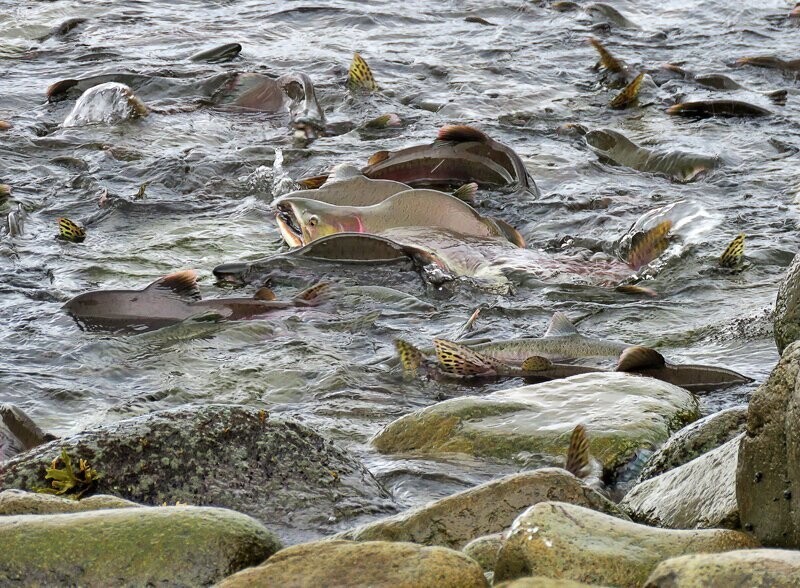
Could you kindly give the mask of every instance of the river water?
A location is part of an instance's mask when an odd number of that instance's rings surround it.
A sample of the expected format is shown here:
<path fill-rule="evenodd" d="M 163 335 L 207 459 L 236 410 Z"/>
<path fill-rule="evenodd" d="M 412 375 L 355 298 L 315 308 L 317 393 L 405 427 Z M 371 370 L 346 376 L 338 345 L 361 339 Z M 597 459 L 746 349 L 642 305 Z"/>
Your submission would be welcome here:
<path fill-rule="evenodd" d="M 4 216 L 21 204 L 26 214 L 23 235 L 0 242 L 0 401 L 15 402 L 56 435 L 184 403 L 238 402 L 300 419 L 358 454 L 404 506 L 418 504 L 515 469 L 514 464 L 427 461 L 377 455 L 367 441 L 390 420 L 441 399 L 521 385 L 519 379 L 478 385 L 404 378 L 392 364 L 375 360 L 392 354 L 395 336 L 426 346 L 434 336 L 453 334 L 478 305 L 484 307 L 477 324 L 492 338 L 542 334 L 553 311 L 565 311 L 585 334 L 655 346 L 671 361 L 723 365 L 755 378 L 755 383 L 701 397 L 704 413 L 744 401 L 777 362 L 769 318 L 778 283 L 798 246 L 800 114 L 797 80 L 775 70 L 729 67 L 738 56 L 771 54 L 796 59 L 800 28 L 786 17 L 792 4 L 778 0 L 700 3 L 672 0 L 613 3 L 640 29 L 606 28 L 584 10 L 560 12 L 546 3 L 516 0 L 371 2 L 149 1 L 44 2 L 0 0 L 0 117 L 14 126 L 0 133 L 0 182 L 12 186 L 12 196 L 0 205 Z M 262 257 L 281 248 L 271 209 L 275 150 L 282 150 L 284 172 L 294 178 L 322 173 L 338 162 L 363 165 L 374 151 L 428 143 L 446 123 L 470 123 L 518 151 L 543 194 L 537 199 L 481 191 L 483 209 L 518 226 L 532 248 L 557 257 L 590 239 L 609 249 L 643 213 L 685 199 L 697 217 L 646 285 L 660 293 L 658 299 L 631 297 L 602 288 L 560 284 L 527 285 L 510 297 L 468 289 L 436 291 L 412 273 L 386 268 L 346 274 L 333 265 L 273 282 L 280 298 L 324 278 L 342 285 L 333 304 L 267 321 L 182 326 L 130 336 L 83 332 L 59 308 L 69 298 L 88 289 L 140 287 L 177 268 L 197 268 L 205 297 L 230 294 L 216 287 L 210 270 L 219 263 Z M 173 110 L 196 99 L 198 83 L 226 71 L 252 71 L 275 75 L 297 70 L 311 75 L 330 124 L 341 131 L 305 146 L 294 143 L 284 117 L 208 110 L 151 115 L 142 121 L 61 129 L 75 100 L 46 104 L 45 89 L 56 80 L 106 73 L 146 73 L 163 81 L 133 88 L 149 106 Z M 606 107 L 615 92 L 601 85 L 589 36 L 600 38 L 613 53 L 635 66 L 656 67 L 667 60 L 699 73 L 726 73 L 751 89 L 727 95 L 769 108 L 774 114 L 767 118 L 693 120 L 664 114 L 674 102 L 722 94 L 676 80 L 652 91 L 642 106 L 617 112 Z M 580 137 L 558 131 L 568 123 L 613 128 L 649 148 L 685 150 L 722 157 L 723 166 L 696 181 L 684 184 L 600 162 Z M 356 49 L 370 62 L 382 92 L 354 99 L 345 88 L 348 63 Z M 747 234 L 745 271 L 734 273 L 715 270 L 717 257 L 740 231 Z M 194 63 L 187 56 L 226 41 L 243 44 L 241 56 L 223 64 Z M 89 223 L 84 244 L 56 240 L 58 216 Z M 364 121 L 393 111 L 405 122 L 400 129 L 358 131 Z M 36 41 L 56 25 L 73 16 L 89 19 L 67 34 Z M 758 92 L 787 88 L 788 104 L 776 107 Z M 103 191 L 130 202 L 101 211 L 97 199 Z M 464 21 L 477 15 L 496 26 Z M 133 199 L 142 183 L 147 183 L 144 199 Z"/>

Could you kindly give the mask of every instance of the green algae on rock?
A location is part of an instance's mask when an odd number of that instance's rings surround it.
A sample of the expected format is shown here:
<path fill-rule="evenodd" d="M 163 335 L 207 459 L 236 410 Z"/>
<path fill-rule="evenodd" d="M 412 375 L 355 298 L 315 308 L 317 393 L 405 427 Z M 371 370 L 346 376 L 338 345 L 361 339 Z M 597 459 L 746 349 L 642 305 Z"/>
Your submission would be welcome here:
<path fill-rule="evenodd" d="M 218 588 L 231 588 L 257 586 L 306 587 L 325 586 L 334 583 L 352 588 L 484 588 L 487 584 L 480 566 L 470 558 L 459 552 L 441 547 L 426 547 L 404 542 L 381 542 L 320 541 L 293 546 L 279 552 L 260 566 L 241 571 L 220 583 Z"/>
<path fill-rule="evenodd" d="M 495 570 L 495 581 L 509 580 L 532 575 L 540 575 L 602 585 L 638 588 L 660 562 L 670 557 L 701 552 L 721 552 L 759 546 L 754 538 L 742 532 L 727 530 L 668 530 L 649 527 L 606 515 L 583 507 L 553 502 L 545 502 L 533 506 L 516 520 L 499 554 Z"/>
<path fill-rule="evenodd" d="M 492 393 L 482 397 L 464 397 L 447 400 L 406 415 L 391 423 L 373 439 L 374 446 L 382 453 L 407 452 L 430 455 L 461 453 L 497 460 L 510 460 L 529 453 L 541 456 L 545 464 L 563 462 L 571 432 L 578 423 L 586 427 L 591 454 L 609 471 L 630 462 L 638 450 L 655 448 L 663 443 L 670 434 L 698 417 L 698 401 L 689 391 L 655 379 L 614 372 L 587 374 Z"/>
<path fill-rule="evenodd" d="M 12 489 L 0 491 L 0 516 L 30 514 L 53 514 L 123 508 L 142 506 L 135 503 L 115 496 L 98 494 L 78 500 L 47 494 L 28 492 Z"/>
<path fill-rule="evenodd" d="M 195 586 L 209 585 L 243 568 L 258 564 L 281 548 L 279 540 L 254 518 L 225 509 L 201 507 L 156 507 L 116 509 L 53 515 L 25 515 L 0 517 L 0 545 L 4 546 L 0 562 L 0 584 L 49 585 L 94 585 L 137 586 L 150 585 Z"/>

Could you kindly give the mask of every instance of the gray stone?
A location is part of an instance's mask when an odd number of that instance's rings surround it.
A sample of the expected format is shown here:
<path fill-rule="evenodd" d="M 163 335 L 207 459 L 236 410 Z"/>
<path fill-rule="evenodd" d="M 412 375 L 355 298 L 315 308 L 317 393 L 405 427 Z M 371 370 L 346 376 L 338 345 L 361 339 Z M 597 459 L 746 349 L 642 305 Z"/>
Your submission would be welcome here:
<path fill-rule="evenodd" d="M 739 446 L 743 433 L 723 445 L 687 463 L 641 483 L 630 490 L 619 505 L 636 521 L 650 525 L 677 529 L 706 528 L 739 528 L 739 513 L 736 498 L 736 475 Z"/>
<path fill-rule="evenodd" d="M 729 408 L 707 416 L 688 425 L 670 437 L 666 443 L 650 457 L 640 475 L 639 481 L 644 481 L 688 462 L 718 447 L 743 432 L 746 426 L 747 414 L 747 406 L 743 405 Z"/>
<path fill-rule="evenodd" d="M 627 521 L 578 506 L 546 501 L 533 506 L 516 520 L 498 556 L 494 578 L 495 582 L 537 575 L 588 583 L 632 588 L 641 586 L 658 563 L 671 557 L 700 552 L 712 553 L 759 546 L 757 541 L 747 534 L 730 530 L 670 530 L 654 528 Z"/>
<path fill-rule="evenodd" d="M 778 350 L 781 355 L 789 344 L 800 339 L 800 253 L 797 253 L 787 271 L 785 277 L 778 290 L 773 321 L 774 337 Z"/>
<path fill-rule="evenodd" d="M 0 517 L 0 585 L 5 586 L 201 586 L 208 585 L 246 567 L 260 563 L 281 548 L 278 539 L 255 519 L 226 509 L 197 507 L 155 507 L 118 509 L 51 515 L 25 515 Z"/>
<path fill-rule="evenodd" d="M 736 486 L 736 492 L 742 527 L 754 533 L 765 546 L 777 547 L 800 548 L 800 426 L 800 381 L 797 376 L 800 369 L 800 341 L 786 348 L 781 359 L 768 378 L 755 392 L 751 398 L 746 432 L 740 446 Z"/>
<path fill-rule="evenodd" d="M 698 405 L 695 397 L 686 390 L 658 380 L 624 373 L 613 372 L 588 374 L 495 392 L 484 396 L 454 398 L 406 415 L 388 425 L 372 442 L 383 453 L 413 453 L 438 456 L 459 453 L 499 460 L 521 459 L 532 454 L 541 457 L 541 461 L 550 465 L 563 462 L 571 432 L 578 423 L 587 428 L 590 452 L 609 471 L 630 462 L 641 449 L 654 449 L 664 443 L 670 434 L 698 417 Z"/>
<path fill-rule="evenodd" d="M 795 551 L 771 549 L 736 550 L 720 554 L 702 554 L 690 555 L 669 559 L 659 564 L 648 579 L 644 588 L 705 588 L 709 587 L 730 588 L 795 588 L 800 585 L 800 553 Z"/>
<path fill-rule="evenodd" d="M 26 414 L 18 407 L 9 403 L 0 404 L 0 463 L 18 454 L 33 448 L 48 441 L 55 439 L 53 435 L 43 432 L 39 426 Z"/>
<path fill-rule="evenodd" d="M 260 566 L 241 571 L 220 583 L 218 588 L 231 588 L 259 586 L 289 588 L 315 588 L 325 586 L 336 586 L 355 588 L 485 588 L 487 583 L 480 566 L 462 553 L 441 547 L 426 547 L 404 542 L 381 542 L 320 541 L 298 545 L 280 551 Z"/>
<path fill-rule="evenodd" d="M 13 489 L 0 492 L 0 516 L 28 514 L 51 514 L 120 508 L 136 507 L 141 506 L 135 503 L 115 496 L 105 495 L 96 495 L 78 500 L 46 494 L 28 492 Z"/>
<path fill-rule="evenodd" d="M 235 405 L 183 406 L 109 424 L 40 446 L 7 462 L 0 470 L 6 488 L 32 489 L 49 486 L 44 470 L 64 447 L 74 463 L 85 458 L 100 476 L 93 491 L 118 496 L 144 504 L 155 505 L 178 503 L 227 507 L 254 516 L 288 542 L 329 534 L 343 521 L 363 515 L 395 511 L 388 494 L 359 461 L 310 429 L 296 422 L 271 418 L 262 410 Z"/>
<path fill-rule="evenodd" d="M 617 516 L 627 516 L 614 504 L 570 473 L 560 468 L 545 468 L 537 470 L 515 474 L 477 486 L 417 508 L 340 533 L 335 538 L 362 541 L 368 540 L 405 541 L 426 545 L 437 545 L 459 549 L 475 537 L 506 530 L 520 513 L 535 503 L 555 500 L 577 504 Z"/>

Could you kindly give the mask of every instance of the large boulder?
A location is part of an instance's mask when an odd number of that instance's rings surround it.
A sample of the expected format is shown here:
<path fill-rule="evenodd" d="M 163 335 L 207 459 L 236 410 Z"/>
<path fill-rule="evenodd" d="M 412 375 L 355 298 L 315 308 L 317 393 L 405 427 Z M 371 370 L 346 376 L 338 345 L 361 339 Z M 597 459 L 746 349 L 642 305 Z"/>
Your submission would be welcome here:
<path fill-rule="evenodd" d="M 10 489 L 0 492 L 0 516 L 28 514 L 51 514 L 134 507 L 141 506 L 133 502 L 112 495 L 96 495 L 80 500 L 76 500 L 60 496 Z"/>
<path fill-rule="evenodd" d="M 773 328 L 775 340 L 779 353 L 783 353 L 786 347 L 794 341 L 800 340 L 800 253 L 797 253 L 794 258 L 778 291 L 773 319 Z"/>
<path fill-rule="evenodd" d="M 254 516 L 280 535 L 288 543 L 329 533 L 344 521 L 363 515 L 394 511 L 389 495 L 359 461 L 315 432 L 296 422 L 271 418 L 265 411 L 236 405 L 183 406 L 105 425 L 40 446 L 7 462 L 0 470 L 6 488 L 32 489 L 50 486 L 44 477 L 46 468 L 65 449 L 73 462 L 84 459 L 101 475 L 93 490 L 150 505 L 182 503 L 186 504 L 223 506 Z"/>
<path fill-rule="evenodd" d="M 2 403 L 0 407 L 0 463 L 18 454 L 31 449 L 39 445 L 55 439 L 53 435 L 45 433 L 32 419 L 17 406 L 9 403 Z"/>
<path fill-rule="evenodd" d="M 241 571 L 220 583 L 219 588 L 266 586 L 307 588 L 335 585 L 354 588 L 485 588 L 487 583 L 480 566 L 468 557 L 456 551 L 441 547 L 427 547 L 401 542 L 380 542 L 321 541 L 293 546 L 281 551 L 260 566 Z"/>
<path fill-rule="evenodd" d="M 739 446 L 743 434 L 719 447 L 685 464 L 637 485 L 627 493 L 620 505 L 635 521 L 651 525 L 676 529 L 707 528 L 739 528 L 739 513 L 736 497 L 736 475 Z"/>
<path fill-rule="evenodd" d="M 512 475 L 477 486 L 417 508 L 340 533 L 336 538 L 363 541 L 367 540 L 406 541 L 426 545 L 438 545 L 459 549 L 471 540 L 479 536 L 502 531 L 509 527 L 520 513 L 532 505 L 544 501 L 558 501 L 581 505 L 617 516 L 627 517 L 617 506 L 565 470 L 558 468 L 545 468 Z"/>
<path fill-rule="evenodd" d="M 795 588 L 800 585 L 800 553 L 788 550 L 768 549 L 755 549 L 733 551 L 721 554 L 702 554 L 690 555 L 669 559 L 659 564 L 648 579 L 644 588 L 704 588 L 708 587 L 733 588 Z"/>
<path fill-rule="evenodd" d="M 690 461 L 724 444 L 744 431 L 747 419 L 747 405 L 742 405 L 729 408 L 707 416 L 688 425 L 670 437 L 668 441 L 649 458 L 639 477 L 640 482 L 656 476 Z"/>
<path fill-rule="evenodd" d="M 208 585 L 246 567 L 258 564 L 281 548 L 280 543 L 264 526 L 251 517 L 225 509 L 201 507 L 155 507 L 118 509 L 51 515 L 27 515 L 0 517 L 0 585 L 45 586 L 142 586 L 146 585 L 193 586 Z"/>
<path fill-rule="evenodd" d="M 757 541 L 747 534 L 729 530 L 668 530 L 649 527 L 606 515 L 583 507 L 560 503 L 547 502 L 535 505 L 516 520 L 498 556 L 494 578 L 496 582 L 534 575 L 568 579 L 586 583 L 626 587 L 638 587 L 644 582 L 658 563 L 668 558 L 691 553 L 706 552 L 720 552 L 758 546 Z"/>
<path fill-rule="evenodd" d="M 572 429 L 579 424 L 586 426 L 591 455 L 600 461 L 607 471 L 627 463 L 642 449 L 652 450 L 659 446 L 675 431 L 698 417 L 698 405 L 694 396 L 682 388 L 651 378 L 614 372 L 587 374 L 495 392 L 481 397 L 464 397 L 447 400 L 404 416 L 390 424 L 373 439 L 374 446 L 383 453 L 414 453 L 432 455 L 459 453 L 502 460 L 538 458 L 542 465 L 562 465 Z"/>
<path fill-rule="evenodd" d="M 756 390 L 751 399 L 746 432 L 740 446 L 736 484 L 736 492 L 742 527 L 754 533 L 765 546 L 800 548 L 800 426 L 800 381 L 797 376 L 800 369 L 800 341 L 789 346 L 765 383 Z"/>

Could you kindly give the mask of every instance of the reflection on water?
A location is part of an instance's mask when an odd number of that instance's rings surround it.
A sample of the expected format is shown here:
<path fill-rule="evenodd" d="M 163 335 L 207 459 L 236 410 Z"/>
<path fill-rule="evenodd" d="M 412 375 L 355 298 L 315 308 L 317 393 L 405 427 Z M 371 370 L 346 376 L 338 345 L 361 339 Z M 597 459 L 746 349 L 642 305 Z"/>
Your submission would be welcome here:
<path fill-rule="evenodd" d="M 405 379 L 392 364 L 373 361 L 393 353 L 394 336 L 427 345 L 433 336 L 456 332 L 477 306 L 485 306 L 477 324 L 495 337 L 540 335 L 554 310 L 568 312 L 585 334 L 657 346 L 671 361 L 724 365 L 762 381 L 777 360 L 768 316 L 779 279 L 798 247 L 796 151 L 800 145 L 798 86 L 792 75 L 769 69 L 727 67 L 737 57 L 763 53 L 794 59 L 800 30 L 786 19 L 786 2 L 615 2 L 636 28 L 611 22 L 596 13 L 554 11 L 547 4 L 505 0 L 435 4 L 410 0 L 399 15 L 396 3 L 323 1 L 312 7 L 260 2 L 74 2 L 22 3 L 0 0 L 0 118 L 14 125 L 0 134 L 0 183 L 12 185 L 12 196 L 0 205 L 4 217 L 20 203 L 26 212 L 23 234 L 0 245 L 0 400 L 18 403 L 49 430 L 62 434 L 102 422 L 190 402 L 244 402 L 299 418 L 359 453 L 404 504 L 417 504 L 516 467 L 457 461 L 444 463 L 387 458 L 371 452 L 367 440 L 388 421 L 439 399 L 516 386 L 519 380 L 477 385 Z M 279 321 L 188 325 L 127 337 L 82 332 L 59 309 L 64 300 L 91 288 L 140 287 L 177 268 L 198 268 L 205 297 L 225 294 L 214 286 L 210 270 L 219 263 L 262 257 L 280 247 L 270 208 L 275 150 L 283 151 L 283 169 L 294 178 L 322 173 L 338 162 L 362 165 L 374 151 L 431 142 L 440 126 L 455 122 L 471 123 L 518 152 L 543 193 L 537 200 L 500 193 L 478 193 L 483 212 L 514 224 L 541 257 L 564 255 L 579 261 L 595 251 L 611 252 L 633 223 L 651 209 L 683 201 L 681 239 L 644 282 L 661 296 L 642 300 L 597 287 L 527 281 L 511 297 L 471 290 L 439 291 L 404 273 L 381 270 L 340 273 L 333 265 L 276 274 L 274 284 L 280 298 L 323 278 L 352 286 L 322 313 L 305 312 Z M 673 62 L 695 73 L 725 73 L 747 88 L 723 95 L 765 107 L 775 114 L 759 119 L 695 119 L 667 116 L 665 109 L 674 102 L 719 97 L 718 92 L 679 78 L 652 90 L 643 106 L 617 112 L 606 107 L 616 91 L 603 86 L 593 66 L 597 56 L 586 40 L 592 34 L 635 69 Z M 306 146 L 296 142 L 284 116 L 183 108 L 196 103 L 222 74 L 237 71 L 279 75 L 296 70 L 312 76 L 332 134 Z M 45 89 L 58 80 L 124 72 L 138 96 L 155 111 L 140 121 L 61 128 L 76 99 L 45 103 Z M 572 122 L 590 129 L 613 128 L 645 148 L 719 156 L 720 166 L 688 184 L 600 161 L 580 136 L 562 132 Z M 353 97 L 344 89 L 347 66 L 355 49 L 370 62 L 382 91 L 372 97 Z M 747 233 L 747 270 L 734 274 L 713 269 L 726 244 L 739 232 Z M 214 64 L 188 60 L 198 51 L 231 42 L 243 44 L 240 56 Z M 88 237 L 82 245 L 55 240 L 60 215 L 87 223 Z M 702 400 L 706 411 L 744 401 L 753 386 L 713 393 Z M 365 121 L 394 112 L 404 121 L 401 128 L 360 130 Z M 88 19 L 62 34 L 47 35 L 60 23 L 75 16 Z M 774 105 L 761 93 L 787 88 L 787 106 Z M 376 285 L 402 291 L 429 304 L 368 287 Z M 464 20 L 477 15 L 498 26 Z M 100 210 L 98 198 L 107 192 L 108 204 Z M 134 198 L 146 182 L 144 198 Z"/>

